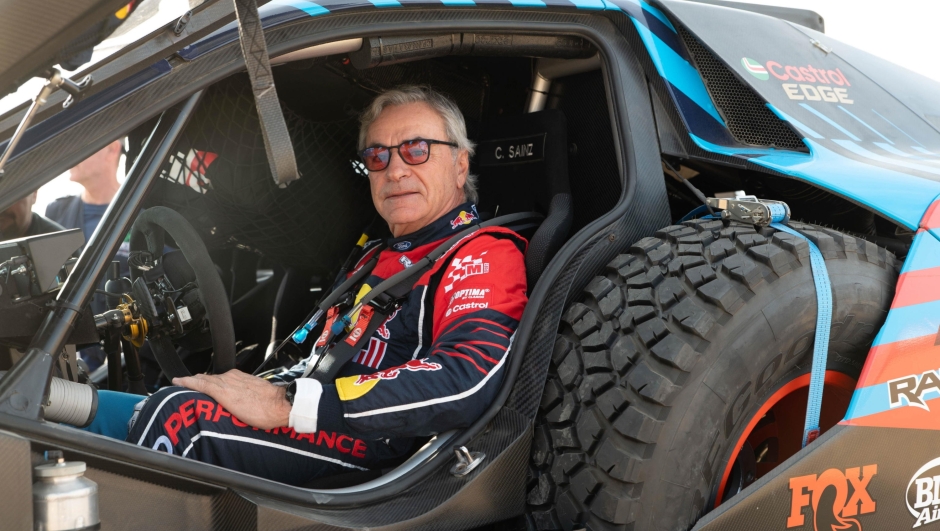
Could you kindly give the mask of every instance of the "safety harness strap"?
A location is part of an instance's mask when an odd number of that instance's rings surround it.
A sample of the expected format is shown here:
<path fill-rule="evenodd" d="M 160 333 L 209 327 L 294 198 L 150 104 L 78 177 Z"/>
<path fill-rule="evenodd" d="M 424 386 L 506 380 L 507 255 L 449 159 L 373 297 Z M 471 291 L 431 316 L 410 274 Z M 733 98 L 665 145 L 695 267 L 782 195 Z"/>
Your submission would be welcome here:
<path fill-rule="evenodd" d="M 356 322 L 351 324 L 352 328 L 343 339 L 335 343 L 333 347 L 321 356 L 313 371 L 311 376 L 322 383 L 331 383 L 345 363 L 350 360 L 362 349 L 373 334 L 400 305 L 400 301 L 406 297 L 420 277 L 425 273 L 430 266 L 416 270 L 413 266 L 405 271 L 413 272 L 403 280 L 373 296 L 371 304 L 363 304 L 359 312 Z"/>
<path fill-rule="evenodd" d="M 423 274 L 430 270 L 439 259 L 472 234 L 489 226 L 504 225 L 525 219 L 542 216 L 536 213 L 527 212 L 497 217 L 462 231 L 440 245 L 410 267 L 388 278 L 364 295 L 357 305 L 348 313 L 345 319 L 338 319 L 333 325 L 334 330 L 324 330 L 324 334 L 329 334 L 327 342 L 308 364 L 304 376 L 310 375 L 322 383 L 331 383 L 343 365 L 357 354 L 375 331 L 400 304 Z M 345 324 L 354 325 L 351 331 L 331 348 L 332 339 L 341 334 Z M 363 314 L 368 307 L 368 323 L 361 323 Z M 349 317 L 358 314 L 356 323 L 351 323 Z"/>
<path fill-rule="evenodd" d="M 295 155 L 275 87 L 261 21 L 258 12 L 256 0 L 234 0 L 236 11 L 240 44 L 245 61 L 254 96 L 269 164 L 275 183 L 282 188 L 299 177 Z"/>

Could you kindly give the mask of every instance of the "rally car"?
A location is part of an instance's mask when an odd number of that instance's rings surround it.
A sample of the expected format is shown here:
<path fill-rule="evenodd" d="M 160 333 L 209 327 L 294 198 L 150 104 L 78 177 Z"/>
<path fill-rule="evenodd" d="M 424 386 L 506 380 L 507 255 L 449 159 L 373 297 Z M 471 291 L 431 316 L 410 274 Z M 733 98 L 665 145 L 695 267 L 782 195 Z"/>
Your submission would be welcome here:
<path fill-rule="evenodd" d="M 68 231 L 0 245 L 0 343 L 6 349 L 0 382 L 0 508 L 4 529 L 33 529 L 31 469 L 51 450 L 87 464 L 86 477 L 96 482 L 102 529 L 591 529 L 654 530 L 901 529 L 939 526 L 940 490 L 938 332 L 940 325 L 940 87 L 934 82 L 825 36 L 821 17 L 806 11 L 719 2 L 668 0 L 260 0 L 254 29 L 263 27 L 264 47 L 240 38 L 253 23 L 235 14 L 251 1 L 206 1 L 177 20 L 66 80 L 50 66 L 83 54 L 96 27 L 125 1 L 74 0 L 0 6 L 0 90 L 10 92 L 35 75 L 51 79 L 41 97 L 1 115 L 0 211 L 117 138 L 128 137 L 127 180 L 77 261 L 68 256 L 83 243 Z M 470 428 L 435 435 L 394 467 L 321 479 L 303 487 L 284 485 L 77 430 L 93 413 L 94 386 L 148 392 L 167 384 L 168 365 L 194 372 L 286 367 L 307 354 L 289 340 L 334 278 L 365 228 L 382 238 L 356 153 L 357 115 L 374 94 L 402 83 L 425 83 L 451 96 L 464 112 L 479 153 L 471 165 L 480 178 L 480 217 L 529 212 L 513 226 L 530 241 L 526 257 L 529 302 L 512 345 L 499 397 Z M 137 272 L 133 284 L 109 264 L 127 235 L 158 257 L 165 247 L 182 249 L 183 288 Z M 280 179 L 260 125 L 273 115 L 285 122 L 300 178 Z M 248 70 L 261 57 L 244 51 L 264 50 L 280 103 L 258 112 Z M 105 376 L 87 375 L 76 362 L 75 349 L 99 342 L 114 354 Z M 88 305 L 105 279 L 111 313 L 94 315 Z M 154 213 L 167 206 L 185 222 L 161 222 Z"/>

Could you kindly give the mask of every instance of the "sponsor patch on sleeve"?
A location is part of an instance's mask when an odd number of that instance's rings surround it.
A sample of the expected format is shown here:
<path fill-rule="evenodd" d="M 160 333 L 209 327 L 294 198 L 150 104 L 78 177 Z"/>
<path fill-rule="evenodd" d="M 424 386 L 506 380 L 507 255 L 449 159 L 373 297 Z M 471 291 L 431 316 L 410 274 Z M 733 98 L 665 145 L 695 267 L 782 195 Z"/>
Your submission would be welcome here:
<path fill-rule="evenodd" d="M 454 314 L 478 310 L 488 308 L 491 302 L 492 286 L 479 286 L 477 287 L 469 287 L 460 289 L 450 294 L 448 304 L 448 308 L 445 314 L 445 318 Z"/>
<path fill-rule="evenodd" d="M 463 280 L 471 276 L 487 274 L 490 270 L 490 266 L 489 262 L 485 262 L 484 258 L 488 251 L 483 251 L 477 259 L 472 255 L 468 255 L 461 258 L 456 258 L 452 260 L 447 276 L 450 280 L 450 283 L 444 286 L 445 293 L 450 293 L 453 289 L 455 283 Z"/>

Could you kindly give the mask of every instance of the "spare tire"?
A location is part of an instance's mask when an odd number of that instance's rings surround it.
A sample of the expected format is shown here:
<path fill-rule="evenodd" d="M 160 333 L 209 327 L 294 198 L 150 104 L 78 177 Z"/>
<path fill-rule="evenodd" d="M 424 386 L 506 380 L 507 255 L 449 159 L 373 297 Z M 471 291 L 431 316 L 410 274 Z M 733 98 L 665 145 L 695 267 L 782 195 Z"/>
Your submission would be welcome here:
<path fill-rule="evenodd" d="M 663 229 L 640 241 L 608 264 L 564 313 L 539 411 L 531 459 L 532 476 L 527 499 L 529 525 L 538 529 L 578 529 L 685 530 L 715 505 L 719 484 L 727 477 L 748 429 L 766 413 L 765 403 L 795 382 L 808 381 L 816 320 L 816 297 L 806 240 L 769 228 L 717 220 L 695 220 Z M 810 225 L 792 222 L 791 226 L 810 238 L 824 255 L 832 285 L 834 304 L 827 372 L 853 387 L 871 343 L 884 320 L 894 292 L 898 262 L 892 254 L 867 241 Z M 844 414 L 844 409 L 828 415 L 830 425 Z"/>

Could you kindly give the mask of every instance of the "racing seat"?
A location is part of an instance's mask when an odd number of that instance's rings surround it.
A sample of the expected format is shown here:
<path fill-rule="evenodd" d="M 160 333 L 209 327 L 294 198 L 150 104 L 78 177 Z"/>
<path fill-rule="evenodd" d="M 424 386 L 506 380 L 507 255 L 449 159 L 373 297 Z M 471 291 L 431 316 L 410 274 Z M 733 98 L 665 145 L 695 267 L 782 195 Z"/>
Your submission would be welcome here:
<path fill-rule="evenodd" d="M 537 212 L 546 216 L 544 221 L 532 232 L 524 227 L 510 227 L 529 239 L 529 244 L 525 259 L 528 285 L 531 290 L 547 265 L 567 239 L 573 220 L 573 205 L 568 177 L 568 158 L 567 125 L 564 114 L 557 110 L 546 110 L 538 112 L 502 118 L 481 124 L 477 147 L 471 171 L 478 176 L 478 187 L 480 198 L 478 209 L 484 218 L 520 212 Z"/>
<path fill-rule="evenodd" d="M 272 326 L 272 341 L 284 337 L 293 332 L 296 326 L 301 323 L 309 311 L 316 303 L 320 293 L 310 293 L 311 278 L 309 273 L 295 268 L 288 268 L 285 272 L 277 292 L 274 307 Z"/>
<path fill-rule="evenodd" d="M 293 332 L 298 324 L 302 324 L 310 309 L 314 307 L 320 294 L 310 292 L 311 278 L 310 273 L 296 268 L 288 268 L 280 280 L 278 288 L 273 305 L 272 319 L 269 343 L 265 349 L 266 354 L 278 346 L 284 338 Z M 305 354 L 299 351 L 292 353 L 296 356 L 301 356 Z M 284 347 L 291 348 L 294 343 L 288 343 Z"/>

